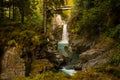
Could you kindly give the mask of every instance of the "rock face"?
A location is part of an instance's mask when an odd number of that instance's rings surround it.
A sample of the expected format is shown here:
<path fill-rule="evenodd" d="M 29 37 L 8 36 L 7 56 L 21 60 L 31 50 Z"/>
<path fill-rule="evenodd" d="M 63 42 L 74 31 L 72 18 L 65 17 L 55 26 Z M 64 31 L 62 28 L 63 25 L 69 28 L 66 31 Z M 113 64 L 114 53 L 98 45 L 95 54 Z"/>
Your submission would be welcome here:
<path fill-rule="evenodd" d="M 51 61 L 50 62 L 54 63 L 54 65 L 59 67 L 63 64 L 64 64 L 71 61 L 70 60 L 70 59 L 66 57 L 65 57 L 58 52 L 59 51 L 55 51 L 53 52 L 49 52 L 47 58 L 49 58 L 47 59 Z"/>
<path fill-rule="evenodd" d="M 114 55 L 114 50 L 113 46 L 115 45 L 113 40 L 109 38 L 104 38 L 100 39 L 98 43 L 97 43 L 92 47 L 91 47 L 85 51 L 80 53 L 79 56 L 79 61 L 75 66 L 76 69 L 82 69 L 83 70 L 87 68 L 98 66 L 102 65 L 106 63 L 111 60 L 113 55 Z M 81 47 L 80 49 L 82 49 Z"/>
<path fill-rule="evenodd" d="M 51 23 L 52 24 L 51 31 L 52 32 L 51 35 L 52 33 L 51 37 L 53 40 L 57 40 L 57 41 L 61 40 L 62 36 L 62 28 L 63 22 L 62 18 L 60 14 L 54 14 L 54 16 Z"/>
<path fill-rule="evenodd" d="M 83 41 L 85 40 L 81 41 L 83 40 L 73 41 L 72 45 L 73 43 L 72 47 L 72 51 L 75 51 L 78 55 L 79 53 L 79 58 L 77 64 L 74 65 L 75 69 L 80 70 L 82 70 L 80 69 L 84 70 L 88 68 L 102 65 L 106 63 L 111 60 L 111 59 L 115 52 L 114 47 L 115 44 L 113 39 L 104 37 L 102 38 L 100 38 L 96 43 L 95 41 L 91 42 L 87 41 L 89 42 L 85 41 L 87 42 Z M 69 49 L 68 50 L 69 52 Z"/>
<path fill-rule="evenodd" d="M 87 68 L 100 65 L 104 64 L 109 61 L 110 58 L 109 58 L 108 54 L 103 51 L 105 50 L 99 49 L 89 49 L 91 50 L 87 50 L 87 51 L 80 54 L 79 56 L 80 60 L 79 58 L 79 63 L 75 65 L 75 68 L 78 69 L 83 69 L 83 70 Z"/>
<path fill-rule="evenodd" d="M 1 62 L 2 66 L 2 70 L 1 68 L 2 72 L 1 70 L 1 76 L 0 74 L 1 80 L 3 80 L 12 79 L 13 77 L 20 76 L 25 76 L 25 68 L 24 61 L 20 58 L 19 54 L 20 56 L 20 52 L 19 48 L 15 47 L 11 47 L 6 50 L 2 59 L 2 64 Z"/>
<path fill-rule="evenodd" d="M 70 41 L 70 47 L 72 48 L 68 48 L 68 51 L 72 52 L 70 51 L 72 51 L 78 54 L 82 54 L 80 53 L 84 52 L 92 47 L 95 43 L 94 41 L 87 41 L 83 39 L 78 40 L 80 39 L 76 40 L 74 40 Z"/>

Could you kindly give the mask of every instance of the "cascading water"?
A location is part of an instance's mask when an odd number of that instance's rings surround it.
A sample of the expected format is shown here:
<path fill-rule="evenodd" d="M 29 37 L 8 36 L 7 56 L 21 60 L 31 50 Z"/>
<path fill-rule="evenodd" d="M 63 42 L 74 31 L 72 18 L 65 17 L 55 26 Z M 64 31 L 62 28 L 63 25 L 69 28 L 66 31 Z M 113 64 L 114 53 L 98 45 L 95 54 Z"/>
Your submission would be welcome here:
<path fill-rule="evenodd" d="M 69 45 L 69 39 L 67 29 L 67 23 L 66 23 L 63 21 L 62 20 L 60 15 L 57 15 L 56 19 L 57 25 L 63 25 L 62 39 L 62 40 L 58 42 L 58 47 L 57 49 L 63 56 L 71 58 L 73 57 L 70 57 L 74 55 L 68 55 L 68 54 L 65 50 L 64 48 Z M 61 69 L 59 70 L 67 74 L 72 76 L 75 72 L 76 73 L 77 72 L 73 69 L 66 69 L 67 66 L 69 66 L 69 64 L 65 66 Z"/>
<path fill-rule="evenodd" d="M 59 43 L 58 41 L 58 52 L 59 50 L 62 54 L 63 55 L 66 57 L 70 57 L 70 55 L 68 55 L 67 51 L 66 53 L 64 49 L 66 45 L 67 47 L 69 43 L 69 41 L 67 29 L 67 24 L 65 23 L 64 22 L 63 27 L 62 39 Z M 75 75 L 73 74 L 77 72 L 73 69 L 66 69 L 66 67 L 64 67 L 61 69 L 59 70 L 71 76 L 73 75 Z"/>
<path fill-rule="evenodd" d="M 59 43 L 58 41 L 58 52 L 59 50 L 62 54 L 63 55 L 66 57 L 70 56 L 65 52 L 64 48 L 66 45 L 67 47 L 69 42 L 68 41 L 69 39 L 68 38 L 67 25 L 66 23 L 63 23 L 63 28 L 62 39 Z"/>
<path fill-rule="evenodd" d="M 62 37 L 62 41 L 58 42 L 61 44 L 68 44 L 68 39 L 69 41 L 68 37 L 67 26 L 67 24 L 65 22 L 63 25 L 63 30 Z"/>

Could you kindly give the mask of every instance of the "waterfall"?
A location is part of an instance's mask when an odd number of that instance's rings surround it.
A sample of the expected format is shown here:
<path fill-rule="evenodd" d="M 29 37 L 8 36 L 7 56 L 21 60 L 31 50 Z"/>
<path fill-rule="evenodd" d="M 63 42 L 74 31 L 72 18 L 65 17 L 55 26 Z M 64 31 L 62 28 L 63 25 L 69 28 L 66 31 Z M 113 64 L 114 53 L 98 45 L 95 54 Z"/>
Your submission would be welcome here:
<path fill-rule="evenodd" d="M 63 43 L 68 44 L 68 39 L 69 41 L 68 37 L 67 26 L 66 22 L 65 24 L 64 22 L 63 27 L 62 40 L 58 43 Z"/>
<path fill-rule="evenodd" d="M 68 38 L 67 25 L 66 23 L 63 23 L 63 28 L 62 39 L 59 43 L 58 41 L 58 51 L 60 51 L 62 55 L 64 55 L 66 57 L 70 56 L 65 52 L 64 48 L 66 47 L 64 46 L 68 46 L 69 42 L 68 44 Z"/>
<path fill-rule="evenodd" d="M 58 51 L 60 51 L 63 56 L 67 57 L 71 58 L 70 57 L 69 53 L 66 52 L 64 48 L 66 47 L 64 46 L 68 46 L 69 42 L 68 34 L 67 29 L 67 24 L 65 23 L 63 23 L 63 28 L 62 39 L 59 43 L 58 41 Z M 68 69 L 65 67 L 69 67 L 69 64 L 65 66 L 61 69 L 59 70 L 71 76 L 75 74 L 73 73 L 75 73 L 77 72 L 73 69 Z M 72 56 L 73 56 L 73 55 L 72 54 Z"/>

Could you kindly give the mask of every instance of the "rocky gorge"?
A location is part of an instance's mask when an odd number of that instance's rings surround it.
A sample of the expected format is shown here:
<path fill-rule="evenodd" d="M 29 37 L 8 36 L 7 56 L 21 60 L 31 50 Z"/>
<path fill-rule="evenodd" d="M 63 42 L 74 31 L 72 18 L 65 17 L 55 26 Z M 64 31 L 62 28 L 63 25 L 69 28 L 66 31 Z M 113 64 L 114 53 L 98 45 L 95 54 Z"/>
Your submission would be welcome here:
<path fill-rule="evenodd" d="M 91 40 L 83 38 L 79 38 L 75 37 L 71 34 L 69 36 L 69 45 L 64 47 L 65 52 L 69 55 L 68 57 L 64 56 L 58 49 L 57 51 L 58 46 L 58 42 L 61 40 L 62 36 L 62 25 L 58 24 L 54 22 L 54 27 L 55 25 L 60 26 L 53 29 L 51 35 L 48 37 L 40 38 L 44 40 L 43 41 L 42 44 L 38 46 L 39 45 L 34 46 L 31 42 L 31 44 L 27 46 L 20 47 L 17 42 L 13 41 L 10 41 L 9 43 L 10 45 L 6 47 L 5 45 L 4 50 L 5 51 L 1 51 L 3 55 L 1 55 L 1 77 L 0 77 L 2 80 L 7 79 L 12 79 L 19 76 L 23 77 L 32 75 L 41 74 L 47 71 L 50 71 L 59 72 L 59 69 L 61 69 L 65 66 L 68 70 L 71 69 L 78 71 L 85 71 L 90 68 L 101 66 L 111 61 L 115 53 L 116 55 L 120 53 L 116 51 L 118 50 L 117 49 L 113 47 L 117 46 L 116 42 L 111 38 L 105 36 L 101 36 L 98 38 L 94 40 Z M 120 67 L 120 65 L 118 62 L 119 66 L 117 67 Z M 120 71 L 118 70 L 117 70 L 118 72 Z M 37 38 L 36 36 L 35 38 Z M 58 30 L 60 31 L 57 31 Z M 118 76 L 119 78 L 119 75 Z"/>
<path fill-rule="evenodd" d="M 120 0 L 0 0 L 0 80 L 119 80 L 120 78 L 120 13 Z"/>

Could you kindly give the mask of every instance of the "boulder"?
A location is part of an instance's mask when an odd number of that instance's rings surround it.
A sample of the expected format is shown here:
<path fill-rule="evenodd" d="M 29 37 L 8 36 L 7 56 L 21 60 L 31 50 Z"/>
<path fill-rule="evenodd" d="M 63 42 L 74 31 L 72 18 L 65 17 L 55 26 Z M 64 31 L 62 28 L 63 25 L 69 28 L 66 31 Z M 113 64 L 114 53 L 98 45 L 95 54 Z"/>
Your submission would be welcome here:
<path fill-rule="evenodd" d="M 79 55 L 79 63 L 78 63 L 74 66 L 76 70 L 77 69 L 82 69 L 83 70 L 87 68 L 97 66 L 102 65 L 106 63 L 110 60 L 110 56 L 108 56 L 108 53 L 103 49 L 92 49 L 88 50 L 84 52 Z"/>
<path fill-rule="evenodd" d="M 53 63 L 58 66 L 62 65 L 62 64 L 70 61 L 70 59 L 66 57 L 65 57 L 57 51 L 56 52 L 50 53 L 48 53 L 47 58 L 48 59 Z"/>
<path fill-rule="evenodd" d="M 3 57 L 2 58 L 1 65 L 2 63 L 1 75 L 0 76 L 1 80 L 6 80 L 11 79 L 17 76 L 25 76 L 25 67 L 24 60 L 20 58 L 21 51 L 20 50 L 17 46 L 15 47 L 7 47 L 5 52 L 4 53 Z"/>
<path fill-rule="evenodd" d="M 95 43 L 95 41 L 90 41 L 82 39 L 77 39 L 79 40 L 74 40 L 70 41 L 70 44 L 68 50 L 70 52 L 74 52 L 78 54 L 82 54 L 80 53 L 84 52 L 92 47 Z"/>

